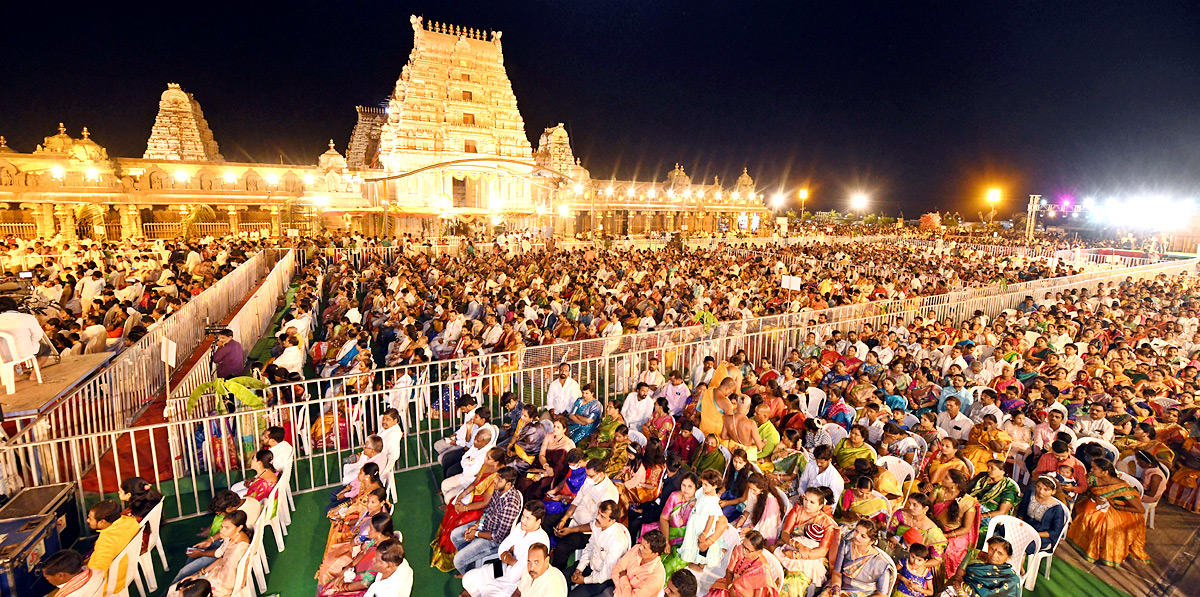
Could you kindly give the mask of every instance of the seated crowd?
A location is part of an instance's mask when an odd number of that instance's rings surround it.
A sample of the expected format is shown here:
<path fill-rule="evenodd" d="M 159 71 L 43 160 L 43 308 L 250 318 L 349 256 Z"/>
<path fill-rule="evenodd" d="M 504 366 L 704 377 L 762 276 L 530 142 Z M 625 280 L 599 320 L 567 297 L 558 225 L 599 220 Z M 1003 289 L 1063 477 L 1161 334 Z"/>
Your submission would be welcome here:
<path fill-rule="evenodd" d="M 42 331 L 61 355 L 122 351 L 145 335 L 264 246 L 261 240 L 232 236 L 220 238 L 208 237 L 191 241 L 169 241 L 101 243 L 88 241 L 26 241 L 7 239 L 7 253 L 0 253 L 0 261 L 10 280 L 19 272 L 30 273 L 27 289 L 16 283 L 15 292 L 28 292 L 37 304 L 31 304 L 32 314 L 18 313 L 15 300 L 3 296 L 0 312 L 8 312 L 0 328 L 15 333 L 19 342 L 30 341 L 34 347 L 42 340 Z M 42 346 L 42 354 L 48 354 L 49 346 Z"/>
<path fill-rule="evenodd" d="M 656 595 L 672 583 L 712 595 L 806 595 L 811 587 L 830 594 L 926 595 L 970 587 L 978 594 L 1019 595 L 1022 581 L 1008 564 L 1014 553 L 1052 552 L 1062 539 L 1089 561 L 1117 567 L 1127 559 L 1146 563 L 1146 514 L 1163 498 L 1200 512 L 1200 418 L 1197 413 L 1200 290 L 1191 276 L 1161 277 L 1057 293 L 990 319 L 979 312 L 960 322 L 918 317 L 878 330 L 814 332 L 780 364 L 740 351 L 719 363 L 712 357 L 664 376 L 653 357 L 631 393 L 602 401 L 591 385 L 574 383 L 567 363 L 545 394 L 545 408 L 522 403 L 511 392 L 502 396 L 503 424 L 471 395 L 457 398 L 454 412 L 466 422 L 436 446 L 446 479 L 441 486 L 446 507 L 434 544 L 433 567 L 463 575 L 464 595 L 513 595 L 527 584 L 534 559 L 550 578 L 539 595 Z"/>
<path fill-rule="evenodd" d="M 589 339 L 607 340 L 585 349 L 610 353 L 620 348 L 622 335 L 691 327 L 715 336 L 736 335 L 754 318 L 814 311 L 813 324 L 827 324 L 823 308 L 923 297 L 960 289 L 1072 275 L 1077 269 L 1041 259 L 1008 258 L 975 251 L 960 251 L 951 259 L 928 247 L 866 243 L 832 244 L 809 243 L 771 249 L 779 254 L 750 257 L 718 248 L 638 250 L 600 247 L 535 249 L 526 240 L 493 243 L 485 250 L 468 241 L 455 255 L 426 253 L 408 236 L 396 241 L 336 236 L 311 246 L 310 270 L 280 329 L 272 357 L 258 375 L 273 382 L 302 382 L 307 366 L 319 377 L 339 376 L 339 382 L 293 392 L 358 392 L 377 384 L 405 393 L 403 388 L 433 381 L 456 381 L 418 407 L 418 419 L 428 407 L 433 418 L 450 418 L 457 396 L 508 389 L 483 387 L 486 374 L 550 364 L 532 347 Z M 786 291 L 779 287 L 782 273 L 802 277 L 804 291 Z M 356 258 L 344 253 L 317 253 L 315 248 L 362 247 Z M 390 368 L 383 378 L 366 375 L 383 367 Z M 398 249 L 387 253 L 371 251 L 373 247 Z M 406 413 L 408 397 L 397 405 Z M 432 364 L 453 359 L 445 368 Z"/>

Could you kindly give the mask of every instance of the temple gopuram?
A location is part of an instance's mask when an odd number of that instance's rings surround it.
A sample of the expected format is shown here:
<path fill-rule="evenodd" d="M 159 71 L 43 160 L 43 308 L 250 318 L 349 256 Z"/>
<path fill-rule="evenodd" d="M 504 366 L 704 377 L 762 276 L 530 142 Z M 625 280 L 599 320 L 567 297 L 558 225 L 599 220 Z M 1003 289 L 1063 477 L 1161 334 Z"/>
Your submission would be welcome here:
<path fill-rule="evenodd" d="M 217 138 L 196 97 L 174 82 L 162 93 L 144 153 L 139 157 L 114 157 L 83 127 L 73 136 L 63 122 L 29 152 L 17 151 L 0 135 L 0 200 L 8 204 L 0 213 L 0 237 L 172 238 L 182 233 L 182 222 L 201 210 L 208 220 L 193 228 L 210 234 L 249 233 L 277 236 L 311 234 L 323 229 L 355 231 L 370 235 L 413 233 L 440 235 L 450 230 L 534 229 L 567 236 L 579 234 L 636 235 L 676 232 L 756 231 L 769 215 L 747 171 L 728 189 L 716 181 L 695 184 L 679 163 L 660 180 L 638 181 L 595 178 L 575 156 L 563 123 L 544 129 L 534 150 L 504 65 L 502 33 L 433 22 L 412 15 L 413 47 L 385 107 L 360 106 L 345 157 L 330 139 L 328 149 L 308 165 L 228 162 L 221 154 Z"/>

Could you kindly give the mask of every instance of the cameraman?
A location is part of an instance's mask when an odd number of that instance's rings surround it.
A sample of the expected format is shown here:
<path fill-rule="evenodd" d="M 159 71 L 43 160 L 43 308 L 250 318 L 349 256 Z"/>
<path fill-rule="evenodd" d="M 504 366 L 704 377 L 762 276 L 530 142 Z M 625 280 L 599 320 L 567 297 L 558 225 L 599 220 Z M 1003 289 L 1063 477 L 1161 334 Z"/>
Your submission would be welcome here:
<path fill-rule="evenodd" d="M 15 340 L 15 349 L 19 355 L 27 355 L 34 354 L 42 356 L 46 348 L 41 345 L 41 340 L 44 334 L 39 321 L 32 315 L 18 311 L 15 299 L 4 295 L 0 300 L 0 332 L 6 332 L 12 334 Z M 7 345 L 0 345 L 0 357 L 7 361 L 13 360 L 17 355 L 7 354 Z"/>

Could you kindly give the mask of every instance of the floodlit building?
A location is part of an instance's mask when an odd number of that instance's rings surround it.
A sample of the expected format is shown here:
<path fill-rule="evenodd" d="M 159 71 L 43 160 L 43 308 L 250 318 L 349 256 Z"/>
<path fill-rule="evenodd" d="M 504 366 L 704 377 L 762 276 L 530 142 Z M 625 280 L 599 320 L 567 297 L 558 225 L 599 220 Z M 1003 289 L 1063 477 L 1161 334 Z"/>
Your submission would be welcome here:
<path fill-rule="evenodd" d="M 212 209 L 216 216 L 193 230 L 203 233 L 251 232 L 270 235 L 305 234 L 316 228 L 351 230 L 371 235 L 411 232 L 439 235 L 450 231 L 489 230 L 495 225 L 572 235 L 591 232 L 613 235 L 638 235 L 669 231 L 708 232 L 758 229 L 768 216 L 751 175 L 744 171 L 732 187 L 693 181 L 679 163 L 661 180 L 638 181 L 595 178 L 575 155 L 563 123 L 545 129 L 533 150 L 505 66 L 500 33 L 431 22 L 412 15 L 413 47 L 385 107 L 361 107 L 344 157 L 333 144 L 310 165 L 227 162 L 196 97 L 174 82 L 164 91 L 142 157 L 111 157 L 84 127 L 76 138 L 62 125 L 28 153 L 12 147 L 0 136 L 0 199 L 10 206 L 0 212 L 0 234 L 23 237 L 168 238 L 181 234 L 181 221 Z"/>

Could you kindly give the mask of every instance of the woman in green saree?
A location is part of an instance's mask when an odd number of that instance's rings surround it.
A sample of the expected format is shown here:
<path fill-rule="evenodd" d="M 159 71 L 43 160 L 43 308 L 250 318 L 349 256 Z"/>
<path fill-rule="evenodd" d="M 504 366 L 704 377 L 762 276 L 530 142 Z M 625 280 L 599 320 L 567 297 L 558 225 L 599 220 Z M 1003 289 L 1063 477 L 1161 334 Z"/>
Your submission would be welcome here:
<path fill-rule="evenodd" d="M 808 463 L 801 448 L 802 433 L 796 429 L 785 429 L 781 434 L 780 442 L 767 460 L 760 460 L 758 464 L 763 473 L 771 476 L 776 486 L 785 492 L 790 499 L 798 496 L 798 478 Z"/>
<path fill-rule="evenodd" d="M 1014 480 L 1006 475 L 1001 461 L 993 459 L 987 462 L 987 471 L 978 475 L 972 480 L 967 493 L 977 499 L 981 507 L 981 525 L 986 526 L 988 519 L 1000 515 L 1007 515 L 1017 506 L 1021 498 L 1020 490 Z"/>
<path fill-rule="evenodd" d="M 612 451 L 616 429 L 624 423 L 617 402 L 610 400 L 606 405 L 604 415 L 594 435 L 590 437 L 587 447 L 584 451 L 587 459 L 598 458 L 607 460 Z"/>
<path fill-rule="evenodd" d="M 868 434 L 867 430 L 864 426 L 856 424 L 850 428 L 849 436 L 839 441 L 834 450 L 834 455 L 839 469 L 844 472 L 852 472 L 856 459 L 865 458 L 873 462 L 875 458 L 875 452 L 866 442 Z"/>
<path fill-rule="evenodd" d="M 987 542 L 987 549 L 964 565 L 959 567 L 958 573 L 946 583 L 958 592 L 952 593 L 960 597 L 1022 597 L 1022 580 L 1008 562 L 1012 554 L 1012 545 L 1002 537 L 992 537 Z"/>
<path fill-rule="evenodd" d="M 692 470 L 698 474 L 702 473 L 706 470 L 715 470 L 723 474 L 726 467 L 726 459 L 719 449 L 719 440 L 715 434 L 709 434 L 706 439 L 705 442 L 697 452 L 691 464 Z"/>

